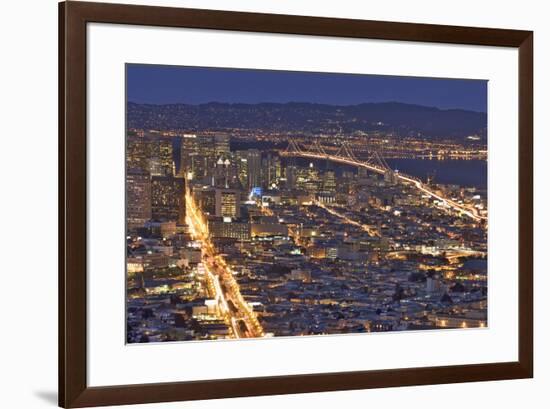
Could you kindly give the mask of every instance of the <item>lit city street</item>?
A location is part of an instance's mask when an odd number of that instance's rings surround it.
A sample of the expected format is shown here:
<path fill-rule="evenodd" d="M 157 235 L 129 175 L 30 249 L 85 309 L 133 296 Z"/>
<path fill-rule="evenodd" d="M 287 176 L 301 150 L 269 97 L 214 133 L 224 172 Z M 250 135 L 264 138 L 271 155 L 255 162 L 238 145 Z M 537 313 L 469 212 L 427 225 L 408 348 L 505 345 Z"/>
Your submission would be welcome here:
<path fill-rule="evenodd" d="M 236 338 L 247 337 L 259 337 L 263 336 L 263 330 L 254 313 L 240 294 L 238 283 L 234 279 L 231 271 L 222 257 L 216 254 L 212 245 L 209 240 L 207 231 L 205 226 L 191 196 L 187 194 L 186 198 L 187 212 L 187 219 L 190 230 L 191 236 L 202 243 L 202 254 L 203 260 L 209 280 L 214 283 L 212 293 L 212 297 L 217 300 L 221 315 L 230 322 L 233 334 Z M 237 324 L 239 321 L 244 323 L 245 330 L 239 328 Z M 232 307 L 231 309 L 228 305 L 228 301 Z"/>

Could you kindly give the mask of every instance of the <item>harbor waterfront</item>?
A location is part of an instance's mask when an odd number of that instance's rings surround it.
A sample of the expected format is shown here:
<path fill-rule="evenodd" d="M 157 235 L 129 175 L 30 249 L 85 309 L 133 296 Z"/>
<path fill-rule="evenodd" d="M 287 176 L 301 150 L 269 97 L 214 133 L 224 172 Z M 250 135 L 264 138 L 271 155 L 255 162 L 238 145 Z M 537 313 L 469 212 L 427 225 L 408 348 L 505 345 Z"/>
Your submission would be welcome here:
<path fill-rule="evenodd" d="M 387 159 L 388 164 L 393 168 L 415 176 L 425 181 L 432 176 L 436 183 L 449 184 L 454 184 L 462 186 L 475 187 L 481 190 L 487 189 L 487 160 L 443 159 Z"/>

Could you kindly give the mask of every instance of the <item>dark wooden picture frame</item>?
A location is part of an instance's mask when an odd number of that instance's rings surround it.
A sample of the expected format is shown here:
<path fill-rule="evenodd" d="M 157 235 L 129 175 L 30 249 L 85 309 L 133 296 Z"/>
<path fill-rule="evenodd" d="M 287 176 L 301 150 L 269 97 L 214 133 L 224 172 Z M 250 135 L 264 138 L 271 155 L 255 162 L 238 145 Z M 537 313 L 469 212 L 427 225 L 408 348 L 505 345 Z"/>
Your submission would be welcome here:
<path fill-rule="evenodd" d="M 142 6 L 75 2 L 59 3 L 59 405 L 63 407 L 78 407 L 143 403 L 342 390 L 477 381 L 529 378 L 533 376 L 533 84 L 533 32 L 526 31 L 355 20 Z M 86 216 L 87 212 L 86 117 L 86 25 L 92 22 L 154 26 L 177 27 L 356 38 L 511 47 L 519 49 L 519 235 L 518 239 L 519 255 L 519 320 L 518 361 L 513 362 L 300 375 L 100 387 L 88 387 L 87 382 L 87 314 L 86 310 L 87 238 Z"/>

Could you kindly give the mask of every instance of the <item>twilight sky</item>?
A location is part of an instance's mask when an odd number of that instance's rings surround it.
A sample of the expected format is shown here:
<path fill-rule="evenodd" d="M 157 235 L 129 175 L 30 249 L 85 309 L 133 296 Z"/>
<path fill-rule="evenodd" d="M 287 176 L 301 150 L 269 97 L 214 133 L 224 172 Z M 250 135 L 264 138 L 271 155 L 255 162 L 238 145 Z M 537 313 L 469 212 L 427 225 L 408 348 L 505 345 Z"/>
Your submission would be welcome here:
<path fill-rule="evenodd" d="M 127 64 L 127 98 L 132 102 L 157 104 L 178 103 L 197 104 L 211 102 L 247 103 L 270 102 L 308 102 L 341 105 L 349 105 L 367 102 L 385 102 L 392 101 L 438 107 L 443 109 L 456 108 L 487 112 L 487 80 L 470 80 L 343 74 L 213 68 L 206 68 Z"/>

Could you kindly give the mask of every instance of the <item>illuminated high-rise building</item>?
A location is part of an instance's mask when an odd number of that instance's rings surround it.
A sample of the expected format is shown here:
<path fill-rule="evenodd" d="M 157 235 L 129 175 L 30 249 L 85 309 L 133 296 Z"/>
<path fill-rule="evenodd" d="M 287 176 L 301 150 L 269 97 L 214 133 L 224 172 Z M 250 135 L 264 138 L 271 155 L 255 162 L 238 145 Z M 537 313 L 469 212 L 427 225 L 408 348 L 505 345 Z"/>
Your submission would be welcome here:
<path fill-rule="evenodd" d="M 236 174 L 238 180 L 242 188 L 248 188 L 248 151 L 236 151 L 234 155 L 235 160 Z"/>
<path fill-rule="evenodd" d="M 206 159 L 197 152 L 189 153 L 188 159 L 190 168 L 187 170 L 187 174 L 190 175 L 192 180 L 199 180 L 203 179 L 206 175 Z"/>
<path fill-rule="evenodd" d="M 209 187 L 205 188 L 199 186 L 193 189 L 193 194 L 195 201 L 198 205 L 202 213 L 206 215 L 215 215 L 216 211 L 216 192 L 215 188 Z"/>
<path fill-rule="evenodd" d="M 212 171 L 217 160 L 214 139 L 211 135 L 201 135 L 197 137 L 198 141 L 198 150 L 197 155 L 193 157 L 193 167 L 196 174 L 196 179 L 207 179 L 212 176 Z"/>
<path fill-rule="evenodd" d="M 198 154 L 199 148 L 199 144 L 197 136 L 194 134 L 184 134 L 181 141 L 180 158 L 180 174 L 184 175 L 191 171 L 193 179 L 197 176 L 193 174 L 193 165 L 192 160 L 193 156 Z"/>
<path fill-rule="evenodd" d="M 327 170 L 323 175 L 323 180 L 322 187 L 324 191 L 330 192 L 334 192 L 336 189 L 336 179 L 335 172 L 331 170 Z"/>
<path fill-rule="evenodd" d="M 261 186 L 261 152 L 257 149 L 249 149 L 247 152 L 248 177 L 248 189 Z"/>
<path fill-rule="evenodd" d="M 216 186 L 220 187 L 229 188 L 231 164 L 228 158 L 224 159 L 220 156 L 214 166 L 212 177 L 212 183 L 211 181 L 212 186 Z"/>
<path fill-rule="evenodd" d="M 279 157 L 269 152 L 266 157 L 262 159 L 262 169 L 261 167 L 262 175 L 262 187 L 266 188 L 270 188 L 277 185 L 278 181 L 281 176 L 281 165 Z"/>
<path fill-rule="evenodd" d="M 214 138 L 214 148 L 216 157 L 225 159 L 228 158 L 230 151 L 230 139 L 228 135 L 216 135 Z"/>
<path fill-rule="evenodd" d="M 222 217 L 236 218 L 240 216 L 240 191 L 233 189 L 216 189 L 216 202 L 215 215 Z"/>
<path fill-rule="evenodd" d="M 129 169 L 126 173 L 126 213 L 127 229 L 130 230 L 134 228 L 141 227 L 152 218 L 151 201 L 151 179 L 149 173 L 141 169 Z"/>
<path fill-rule="evenodd" d="M 288 189 L 293 189 L 296 187 L 297 175 L 297 170 L 296 166 L 292 165 L 287 165 L 285 169 L 286 184 Z"/>
<path fill-rule="evenodd" d="M 172 140 L 169 138 L 156 136 L 156 137 L 151 138 L 149 147 L 148 166 L 149 173 L 153 176 L 166 176 L 173 175 L 173 157 Z"/>
<path fill-rule="evenodd" d="M 150 142 L 146 138 L 133 135 L 128 135 L 126 141 L 126 169 L 140 169 L 148 172 L 148 162 L 150 155 Z"/>
<path fill-rule="evenodd" d="M 151 198 L 152 218 L 156 220 L 165 221 L 175 221 L 179 224 L 185 224 L 185 179 L 181 177 L 167 176 L 153 176 L 151 179 Z"/>
<path fill-rule="evenodd" d="M 283 176 L 282 165 L 280 157 L 276 156 L 278 157 L 275 157 L 272 165 L 273 167 L 273 172 L 276 184 Z"/>
<path fill-rule="evenodd" d="M 296 188 L 303 190 L 313 194 L 319 191 L 321 187 L 322 182 L 319 176 L 319 173 L 312 163 L 306 168 L 298 168 L 296 174 Z"/>

